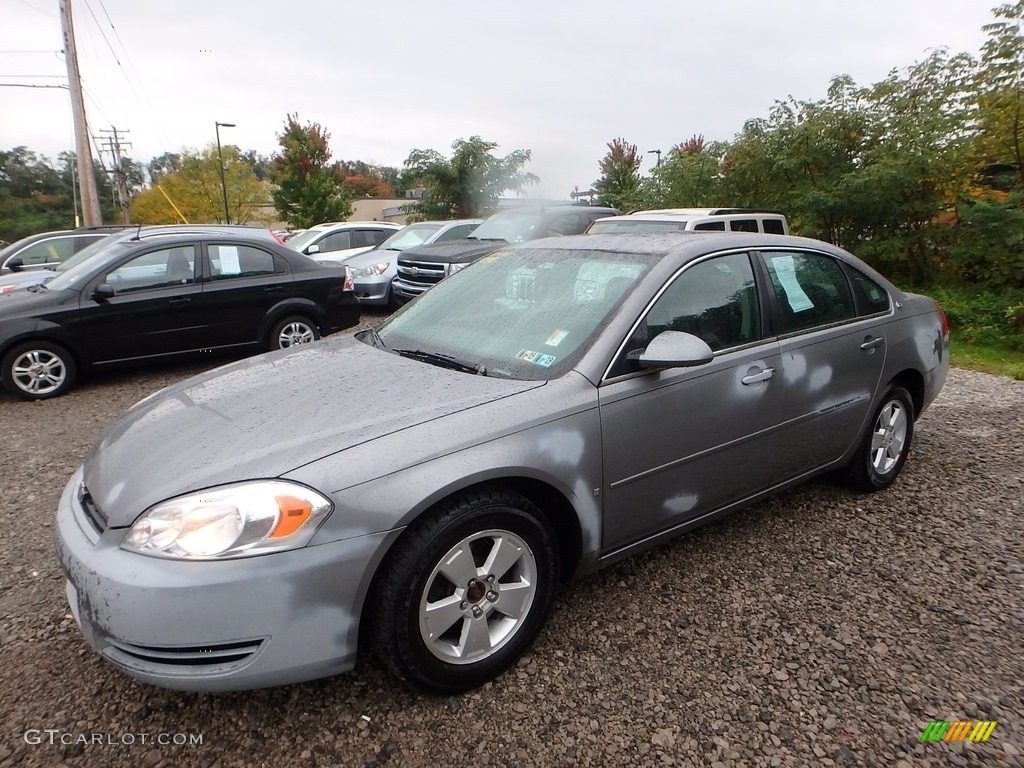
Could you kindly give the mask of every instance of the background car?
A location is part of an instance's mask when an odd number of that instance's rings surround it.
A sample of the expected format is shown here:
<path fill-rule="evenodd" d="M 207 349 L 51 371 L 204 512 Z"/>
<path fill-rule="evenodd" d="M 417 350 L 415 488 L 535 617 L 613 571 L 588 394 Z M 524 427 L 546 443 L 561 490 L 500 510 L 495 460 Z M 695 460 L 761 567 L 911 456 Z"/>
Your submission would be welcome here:
<path fill-rule="evenodd" d="M 461 219 L 446 221 L 427 221 L 411 224 L 392 235 L 376 248 L 345 260 L 346 264 L 353 270 L 353 280 L 357 297 L 361 303 L 372 305 L 398 306 L 391 295 L 391 282 L 397 273 L 396 267 L 398 255 L 407 249 L 428 244 L 463 239 L 470 235 L 485 219 Z"/>
<path fill-rule="evenodd" d="M 116 242 L 44 284 L 0 296 L 0 354 L 2 381 L 11 394 L 27 399 L 44 399 L 65 393 L 81 370 L 130 362 L 154 362 L 199 353 L 276 349 L 310 342 L 326 334 L 356 325 L 360 316 L 347 267 L 321 265 L 272 241 L 204 233 L 187 235 L 173 234 Z"/>
<path fill-rule="evenodd" d="M 114 225 L 110 226 L 85 227 L 72 230 L 65 230 L 46 232 L 25 237 L 3 248 L 0 252 L 0 281 L 9 274 L 24 271 L 29 271 L 59 264 L 89 245 L 125 228 L 124 226 Z"/>
<path fill-rule="evenodd" d="M 319 224 L 310 228 L 291 238 L 287 242 L 288 247 L 318 260 L 325 258 L 335 261 L 339 261 L 366 251 L 377 246 L 405 226 L 391 222 L 368 221 L 351 221 Z"/>
<path fill-rule="evenodd" d="M 338 673 L 355 664 L 360 644 L 376 653 L 395 676 L 423 690 L 447 696 L 482 684 L 513 665 L 542 629 L 560 583 L 595 571 L 820 473 L 838 470 L 860 491 L 879 491 L 897 480 L 911 448 L 915 421 L 937 396 L 949 371 L 949 326 L 934 300 L 901 291 L 847 252 L 818 241 L 761 234 L 684 234 L 545 238 L 504 248 L 440 284 L 377 327 L 290 354 L 242 361 L 163 390 L 126 413 L 107 430 L 67 485 L 59 505 L 56 536 L 70 605 L 87 641 L 118 668 L 146 682 L 188 690 L 232 690 L 290 683 Z M 363 407 L 375 398 L 398 407 Z"/>
<path fill-rule="evenodd" d="M 397 274 L 392 285 L 392 294 L 396 303 L 405 303 L 416 297 L 443 279 L 503 245 L 554 236 L 583 233 L 597 218 L 619 214 L 618 209 L 583 205 L 555 205 L 538 208 L 534 207 L 515 208 L 496 212 L 463 240 L 413 247 L 400 255 L 397 264 Z"/>
<path fill-rule="evenodd" d="M 684 209 L 679 208 L 638 211 L 626 215 L 606 217 L 592 223 L 587 230 L 587 234 L 605 234 L 621 232 L 642 233 L 677 231 L 713 231 L 758 232 L 773 234 L 789 234 L 788 222 L 781 212 L 758 209 L 734 208 L 718 208 Z"/>

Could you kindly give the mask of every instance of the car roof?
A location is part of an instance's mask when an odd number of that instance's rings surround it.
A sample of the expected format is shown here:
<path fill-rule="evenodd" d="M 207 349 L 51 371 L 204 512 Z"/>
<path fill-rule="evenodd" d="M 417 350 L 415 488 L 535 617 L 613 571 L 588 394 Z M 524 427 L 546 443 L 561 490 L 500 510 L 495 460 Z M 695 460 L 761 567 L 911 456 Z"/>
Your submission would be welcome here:
<path fill-rule="evenodd" d="M 856 257 L 830 244 L 817 240 L 795 236 L 760 233 L 705 231 L 681 231 L 676 232 L 641 233 L 587 234 L 552 237 L 516 244 L 514 248 L 536 248 L 560 250 L 601 251 L 613 253 L 630 253 L 666 256 L 670 254 L 677 255 L 686 260 L 719 251 L 734 249 L 746 249 L 751 250 L 790 247 L 810 248 L 848 259 Z"/>
<path fill-rule="evenodd" d="M 323 231 L 331 229 L 343 229 L 365 227 L 376 227 L 383 226 L 389 228 L 402 228 L 406 225 L 398 224 L 394 222 L 368 220 L 361 220 L 359 221 L 333 222 L 318 224 L 308 228 L 306 231 Z"/>
<path fill-rule="evenodd" d="M 618 218 L 649 218 L 715 216 L 766 215 L 782 216 L 782 212 L 765 209 L 737 208 L 666 208 L 635 211 Z"/>

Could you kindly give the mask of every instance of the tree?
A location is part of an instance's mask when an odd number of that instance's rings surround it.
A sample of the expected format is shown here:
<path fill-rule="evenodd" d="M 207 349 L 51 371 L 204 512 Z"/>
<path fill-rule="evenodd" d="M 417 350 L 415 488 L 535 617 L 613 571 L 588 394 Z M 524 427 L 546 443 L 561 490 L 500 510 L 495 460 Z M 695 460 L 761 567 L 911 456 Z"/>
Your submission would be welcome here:
<path fill-rule="evenodd" d="M 147 168 L 151 184 L 156 184 L 162 176 L 179 171 L 181 167 L 181 155 L 177 153 L 167 152 L 154 158 L 147 164 Z"/>
<path fill-rule="evenodd" d="M 602 176 L 593 183 L 593 189 L 598 192 L 598 204 L 625 210 L 633 209 L 638 201 L 641 179 L 638 170 L 642 159 L 635 144 L 631 144 L 622 138 L 616 138 L 607 144 L 608 151 L 598 165 Z"/>
<path fill-rule="evenodd" d="M 269 177 L 276 186 L 272 194 L 274 204 L 282 218 L 294 227 L 307 228 L 319 223 L 346 219 L 351 213 L 351 205 L 343 190 L 338 174 L 328 165 L 331 155 L 328 145 L 330 135 L 320 124 L 310 123 L 303 126 L 298 123 L 298 115 L 289 114 L 285 122 L 285 130 L 277 136 L 283 151 L 273 156 Z"/>
<path fill-rule="evenodd" d="M 200 151 L 183 150 L 178 157 L 179 170 L 159 176 L 157 184 L 136 196 L 131 207 L 133 222 L 144 224 L 161 224 L 182 223 L 183 219 L 189 223 L 220 223 L 224 221 L 224 208 L 221 184 L 219 159 L 216 146 L 212 144 Z M 268 188 L 256 177 L 251 163 L 246 161 L 237 147 L 231 145 L 223 147 L 225 185 L 232 222 L 246 223 L 260 219 L 260 208 L 269 202 Z"/>
<path fill-rule="evenodd" d="M 434 150 L 414 149 L 404 163 L 404 183 L 415 182 L 424 188 L 423 195 L 412 208 L 410 220 L 469 218 L 490 214 L 495 208 L 500 195 L 507 190 L 520 191 L 539 180 L 534 174 L 522 171 L 523 166 L 531 159 L 531 150 L 515 150 L 503 158 L 492 155 L 498 144 L 484 140 L 478 136 L 473 136 L 467 140 L 459 139 L 452 144 L 453 153 L 450 160 Z"/>
<path fill-rule="evenodd" d="M 696 135 L 674 146 L 667 154 L 663 162 L 652 171 L 651 177 L 642 184 L 641 197 L 644 207 L 660 208 L 665 207 L 711 207 L 717 205 L 721 198 L 720 175 L 726 146 L 717 142 L 707 143 L 702 135 Z"/>
<path fill-rule="evenodd" d="M 394 197 L 393 179 L 397 179 L 398 169 L 371 165 L 361 161 L 340 161 L 335 164 L 335 169 L 341 181 L 346 194 L 351 197 Z"/>

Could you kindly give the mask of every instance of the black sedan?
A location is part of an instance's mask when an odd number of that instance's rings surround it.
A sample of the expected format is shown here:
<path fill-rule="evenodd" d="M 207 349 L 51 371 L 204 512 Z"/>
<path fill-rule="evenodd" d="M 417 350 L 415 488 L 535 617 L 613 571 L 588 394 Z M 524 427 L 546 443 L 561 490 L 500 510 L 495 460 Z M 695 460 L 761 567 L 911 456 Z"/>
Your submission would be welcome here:
<path fill-rule="evenodd" d="M 44 399 L 65 393 L 80 370 L 123 363 L 155 362 L 201 353 L 277 349 L 310 342 L 324 335 L 356 325 L 360 315 L 347 267 L 320 264 L 288 248 L 257 239 L 196 234 L 118 242 L 41 286 L 0 296 L 0 354 L 3 383 L 10 392 L 25 399 Z"/>

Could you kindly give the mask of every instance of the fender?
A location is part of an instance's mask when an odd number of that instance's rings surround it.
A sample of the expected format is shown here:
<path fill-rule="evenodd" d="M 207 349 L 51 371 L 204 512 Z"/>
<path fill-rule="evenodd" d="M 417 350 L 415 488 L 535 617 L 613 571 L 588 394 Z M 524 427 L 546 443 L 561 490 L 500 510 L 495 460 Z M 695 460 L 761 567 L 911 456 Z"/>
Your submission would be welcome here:
<path fill-rule="evenodd" d="M 312 300 L 300 297 L 285 298 L 276 304 L 268 310 L 260 324 L 257 338 L 262 342 L 266 342 L 274 325 L 289 314 L 300 314 L 314 319 L 319 327 L 324 325 L 326 314 L 322 307 Z"/>

